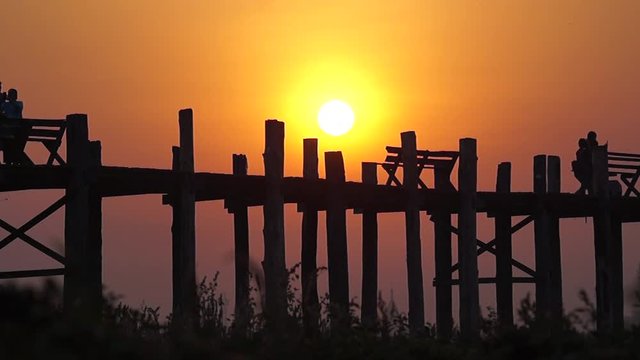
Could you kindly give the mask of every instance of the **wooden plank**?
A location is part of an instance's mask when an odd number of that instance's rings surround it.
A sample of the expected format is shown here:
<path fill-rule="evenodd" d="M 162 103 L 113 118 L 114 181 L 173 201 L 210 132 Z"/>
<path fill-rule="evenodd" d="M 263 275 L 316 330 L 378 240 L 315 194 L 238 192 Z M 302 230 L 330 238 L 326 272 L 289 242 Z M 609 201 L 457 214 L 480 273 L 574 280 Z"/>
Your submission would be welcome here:
<path fill-rule="evenodd" d="M 340 151 L 334 152 L 325 152 L 325 165 L 326 177 L 330 187 L 327 195 L 328 205 L 326 215 L 328 268 L 329 276 L 329 293 L 332 310 L 332 325 L 348 326 L 349 296 L 349 283 L 348 260 L 346 225 L 346 214 L 342 192 L 340 186 L 334 186 L 345 182 L 345 175 L 343 157 Z"/>
<path fill-rule="evenodd" d="M 29 125 L 30 126 L 53 127 L 65 127 L 68 119 L 21 119 L 20 121 Z"/>
<path fill-rule="evenodd" d="M 64 310 L 68 315 L 93 316 L 88 313 L 90 307 L 88 305 L 91 297 L 88 276 L 87 255 L 85 243 L 89 237 L 89 183 L 86 174 L 89 170 L 90 164 L 87 116 L 82 114 L 74 114 L 67 117 L 68 130 L 67 135 L 67 158 L 71 173 L 66 191 L 67 202 L 65 208 L 65 264 L 66 270 L 64 276 Z"/>
<path fill-rule="evenodd" d="M 477 239 L 476 230 L 477 160 L 477 149 L 476 140 L 471 138 L 460 139 L 460 155 L 458 175 L 459 179 L 460 206 L 458 218 L 459 226 L 458 246 L 460 267 L 459 274 L 460 282 L 460 302 L 459 311 L 461 338 L 464 342 L 479 338 L 480 324 L 479 290 L 478 283 L 478 269 L 476 249 Z"/>
<path fill-rule="evenodd" d="M 59 276 L 65 274 L 65 268 L 58 268 L 56 269 L 48 269 L 32 270 L 10 271 L 6 271 L 0 272 L 0 280 L 9 279 L 25 278 L 36 277 L 40 277 Z"/>
<path fill-rule="evenodd" d="M 410 131 L 401 133 L 402 153 L 402 159 L 404 164 L 403 187 L 407 195 L 407 200 L 405 210 L 406 257 L 407 265 L 408 288 L 409 298 L 409 313 L 408 315 L 410 332 L 415 335 L 423 333 L 425 321 L 424 312 L 424 298 L 422 264 L 422 256 L 420 234 L 420 224 L 418 195 L 418 176 L 416 167 L 417 149 L 415 132 Z"/>
<path fill-rule="evenodd" d="M 56 139 L 57 139 L 59 134 L 59 130 L 36 129 L 31 129 L 28 134 L 29 138 L 33 138 L 35 137 L 51 139 L 51 138 Z"/>
<path fill-rule="evenodd" d="M 303 203 L 302 226 L 301 263 L 301 268 L 303 315 L 303 325 L 306 336 L 314 336 L 318 331 L 318 326 L 320 318 L 320 309 L 317 286 L 317 274 L 318 270 L 317 261 L 317 243 L 318 221 L 318 212 L 311 204 Z M 319 176 L 318 140 L 313 138 L 303 139 L 303 175 L 305 179 L 312 179 L 317 180 Z"/>
<path fill-rule="evenodd" d="M 549 212 L 548 244 L 549 248 L 548 260 L 549 266 L 549 309 L 552 319 L 557 322 L 561 322 L 563 317 L 562 268 L 561 243 L 560 234 L 560 222 L 558 217 L 551 209 Z M 561 162 L 559 156 L 547 156 L 547 192 L 553 194 L 557 194 L 561 192 Z"/>
<path fill-rule="evenodd" d="M 453 316 L 451 275 L 452 255 L 451 214 L 446 211 L 438 211 L 433 213 L 434 231 L 435 274 L 436 284 L 435 288 L 436 294 L 436 329 L 438 338 L 446 340 L 451 338 L 453 330 Z M 443 164 L 435 167 L 434 174 L 434 186 L 436 191 L 440 191 L 447 192 L 456 190 L 451 188 L 450 179 L 450 174 L 451 170 L 448 166 Z"/>
<path fill-rule="evenodd" d="M 265 200 L 263 209 L 264 221 L 264 258 L 263 265 L 265 276 L 266 314 L 268 326 L 278 333 L 282 332 L 287 313 L 287 307 L 286 292 L 288 279 L 285 261 L 284 207 L 284 200 L 282 190 L 282 183 L 284 167 L 284 141 L 285 127 L 284 123 L 276 120 L 266 120 L 265 125 L 265 150 L 263 155 L 265 171 Z"/>
<path fill-rule="evenodd" d="M 196 270 L 195 257 L 196 253 L 195 242 L 195 190 L 193 185 L 194 167 L 193 118 L 193 113 L 191 109 L 179 110 L 180 145 L 179 151 L 173 150 L 174 160 L 172 165 L 177 166 L 178 185 L 175 190 L 173 214 L 174 218 L 172 230 L 173 268 L 173 304 L 172 323 L 176 331 L 184 330 L 189 331 L 194 328 L 197 320 Z"/>
<path fill-rule="evenodd" d="M 246 335 L 247 330 L 250 319 L 250 311 L 249 245 L 249 235 L 248 212 L 247 208 L 240 199 L 236 199 L 235 205 L 232 211 L 234 220 L 234 247 L 235 269 L 235 297 L 234 320 L 234 329 L 237 333 Z M 247 157 L 242 154 L 233 154 L 232 159 L 232 166 L 233 175 L 237 177 L 247 176 Z"/>
<path fill-rule="evenodd" d="M 512 283 L 517 284 L 531 284 L 535 283 L 535 279 L 530 277 L 512 277 Z M 496 284 L 497 282 L 497 278 L 493 277 L 482 277 L 478 279 L 478 283 L 481 284 Z M 460 280 L 458 279 L 452 279 L 451 281 L 451 285 L 458 285 L 460 284 Z"/>
<path fill-rule="evenodd" d="M 636 154 L 619 152 L 608 152 L 608 157 L 613 156 L 629 157 L 634 158 L 640 158 L 640 154 Z"/>
<path fill-rule="evenodd" d="M 375 326 L 377 318 L 378 282 L 378 227 L 377 212 L 369 210 L 363 210 L 362 215 L 362 296 L 361 319 L 363 326 L 370 328 Z M 362 165 L 362 182 L 368 184 L 377 184 L 377 164 L 364 162 Z"/>
<path fill-rule="evenodd" d="M 506 328 L 513 326 L 513 278 L 511 261 L 512 259 L 512 220 L 510 214 L 502 214 L 498 213 L 494 221 L 496 241 L 496 303 L 498 320 L 501 327 Z M 507 162 L 503 162 L 498 165 L 496 192 L 501 193 L 509 193 L 511 190 L 511 163 Z"/>

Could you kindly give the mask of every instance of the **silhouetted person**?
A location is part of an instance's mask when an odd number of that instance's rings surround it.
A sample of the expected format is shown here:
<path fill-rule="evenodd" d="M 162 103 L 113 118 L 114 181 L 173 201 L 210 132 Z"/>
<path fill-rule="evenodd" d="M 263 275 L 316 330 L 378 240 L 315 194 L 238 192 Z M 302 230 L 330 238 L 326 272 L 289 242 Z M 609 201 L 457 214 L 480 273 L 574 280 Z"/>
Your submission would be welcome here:
<path fill-rule="evenodd" d="M 6 118 L 11 119 L 22 119 L 23 106 L 23 102 L 18 100 L 18 93 L 16 89 L 10 89 L 7 93 L 7 100 L 2 103 L 2 110 Z"/>
<path fill-rule="evenodd" d="M 592 165 L 591 156 L 592 151 L 589 147 L 588 139 L 582 138 L 578 142 L 579 148 L 576 152 L 576 160 L 572 162 L 572 166 L 575 178 L 580 182 L 580 187 L 577 192 L 579 194 L 591 194 Z"/>
<path fill-rule="evenodd" d="M 23 151 L 26 144 L 28 129 L 22 126 L 16 128 L 15 124 L 8 125 L 14 129 L 11 137 L 4 142 L 3 146 L 5 163 L 12 164 L 22 164 Z M 18 100 L 18 94 L 17 90 L 12 88 L 7 92 L 6 101 L 1 103 L 1 108 L 5 119 L 22 119 L 23 109 L 23 102 Z M 9 128 L 6 129 L 10 132 Z"/>
<path fill-rule="evenodd" d="M 587 146 L 590 152 L 594 149 L 599 145 L 597 139 L 597 135 L 595 131 L 589 131 L 587 135 L 587 140 L 586 138 L 587 144 Z"/>

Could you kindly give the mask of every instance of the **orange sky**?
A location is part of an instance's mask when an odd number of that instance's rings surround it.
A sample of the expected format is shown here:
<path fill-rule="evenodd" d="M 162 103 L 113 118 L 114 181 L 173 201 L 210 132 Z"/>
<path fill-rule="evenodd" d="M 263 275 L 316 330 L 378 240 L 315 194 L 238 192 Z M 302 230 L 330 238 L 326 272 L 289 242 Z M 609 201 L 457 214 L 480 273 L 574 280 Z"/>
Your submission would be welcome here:
<path fill-rule="evenodd" d="M 492 189 L 498 161 L 513 161 L 514 190 L 531 190 L 532 155 L 542 153 L 562 155 L 564 192 L 577 188 L 568 167 L 578 138 L 592 128 L 615 150 L 640 152 L 637 136 L 640 90 L 640 3 L 634 0 L 592 1 L 437 1 L 399 0 L 393 1 L 327 0 L 320 2 L 285 0 L 92 1 L 80 0 L 49 1 L 25 0 L 3 2 L 0 15 L 5 33 L 0 60 L 0 80 L 8 87 L 19 88 L 27 117 L 58 118 L 75 111 L 89 114 L 91 138 L 102 140 L 104 164 L 169 168 L 172 145 L 177 143 L 177 109 L 191 106 L 195 113 L 196 168 L 200 171 L 230 172 L 232 152 L 248 154 L 250 174 L 262 173 L 263 121 L 270 117 L 286 121 L 286 175 L 301 175 L 302 137 L 319 137 L 321 150 L 343 150 L 349 179 L 358 181 L 360 161 L 382 161 L 385 145 L 398 144 L 400 131 L 416 130 L 420 148 L 456 149 L 459 137 L 478 138 L 480 189 Z M 134 305 L 143 299 L 167 308 L 170 289 L 170 213 L 157 196 L 105 200 L 105 280 L 109 289 L 125 294 Z M 221 269 L 224 291 L 232 299 L 232 265 L 226 259 L 232 249 L 232 223 L 220 203 L 198 204 L 198 272 L 203 275 Z M 593 288 L 591 222 L 563 221 L 565 294 L 568 305 L 575 304 L 577 288 Z M 381 219 L 381 288 L 403 303 L 406 296 L 402 215 L 388 215 Z M 322 134 L 314 121 L 321 103 L 337 97 L 352 104 L 357 118 L 353 132 L 337 139 Z M 17 223 L 49 205 L 29 194 L 6 194 L 0 204 L 0 215 Z M 433 322 L 433 272 L 431 227 L 424 216 L 423 239 L 427 317 Z M 359 217 L 349 216 L 352 296 L 359 296 Z M 629 281 L 640 261 L 640 245 L 632 243 L 640 228 L 629 224 L 625 228 L 625 272 Z M 299 216 L 293 207 L 287 209 L 288 263 L 298 262 Z M 252 258 L 262 258 L 261 211 L 252 209 Z M 62 228 L 60 214 L 32 232 L 60 244 Z M 0 258 L 0 269 L 24 268 L 31 264 L 14 260 L 27 250 L 14 244 Z M 531 234 L 523 232 L 515 246 L 519 256 L 531 263 Z M 483 287 L 484 305 L 492 305 L 492 288 Z M 481 260 L 481 273 L 492 275 L 491 260 Z M 481 222 L 480 234 L 490 239 L 489 223 Z M 324 247 L 318 263 L 325 264 Z"/>

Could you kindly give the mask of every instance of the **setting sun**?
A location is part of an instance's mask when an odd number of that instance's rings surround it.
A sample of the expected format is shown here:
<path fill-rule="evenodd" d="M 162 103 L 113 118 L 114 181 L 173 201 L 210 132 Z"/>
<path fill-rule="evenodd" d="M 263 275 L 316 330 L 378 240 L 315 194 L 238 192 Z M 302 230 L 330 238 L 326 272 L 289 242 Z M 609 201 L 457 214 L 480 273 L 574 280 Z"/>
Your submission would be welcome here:
<path fill-rule="evenodd" d="M 350 106 L 344 102 L 339 100 L 333 100 L 324 104 L 321 108 L 318 114 L 318 122 L 321 129 L 327 133 L 334 136 L 339 136 L 345 134 L 353 127 L 354 121 L 354 114 Z"/>

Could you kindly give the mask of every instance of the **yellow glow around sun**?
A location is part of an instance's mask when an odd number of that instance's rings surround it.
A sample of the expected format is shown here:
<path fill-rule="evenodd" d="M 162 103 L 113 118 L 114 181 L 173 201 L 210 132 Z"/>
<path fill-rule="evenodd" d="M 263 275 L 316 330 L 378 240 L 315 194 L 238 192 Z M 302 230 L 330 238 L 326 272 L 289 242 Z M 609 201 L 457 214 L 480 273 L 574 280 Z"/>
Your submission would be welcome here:
<path fill-rule="evenodd" d="M 321 129 L 327 133 L 334 136 L 339 136 L 348 132 L 353 126 L 355 117 L 352 108 L 346 103 L 339 100 L 333 100 L 324 104 L 321 108 L 318 114 L 318 122 Z"/>

